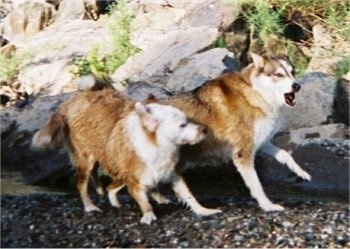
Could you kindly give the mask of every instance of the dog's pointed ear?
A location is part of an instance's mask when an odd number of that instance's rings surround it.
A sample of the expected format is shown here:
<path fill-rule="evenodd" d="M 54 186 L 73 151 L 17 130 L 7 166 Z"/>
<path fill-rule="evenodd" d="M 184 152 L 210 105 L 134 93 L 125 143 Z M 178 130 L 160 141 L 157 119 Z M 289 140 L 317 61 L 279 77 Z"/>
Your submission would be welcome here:
<path fill-rule="evenodd" d="M 135 104 L 135 109 L 136 113 L 140 118 L 142 126 L 149 132 L 151 133 L 155 132 L 158 126 L 159 122 L 154 116 L 149 108 L 141 103 L 142 102 L 138 102 L 136 103 Z"/>
<path fill-rule="evenodd" d="M 255 66 L 255 67 L 260 68 L 264 68 L 264 58 L 261 56 L 252 52 L 250 52 L 251 57 Z"/>

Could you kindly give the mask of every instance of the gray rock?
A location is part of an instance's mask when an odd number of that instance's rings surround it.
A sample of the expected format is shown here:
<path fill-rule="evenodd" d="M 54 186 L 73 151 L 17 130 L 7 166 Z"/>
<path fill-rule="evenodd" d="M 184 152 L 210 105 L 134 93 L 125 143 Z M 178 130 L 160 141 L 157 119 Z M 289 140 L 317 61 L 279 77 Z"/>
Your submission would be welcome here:
<path fill-rule="evenodd" d="M 128 59 L 124 65 L 117 69 L 117 70 L 112 76 L 113 81 L 117 83 L 124 82 L 125 80 L 138 81 L 145 81 L 150 83 L 165 82 L 167 81 L 167 76 L 174 72 L 181 62 L 205 47 L 210 45 L 216 38 L 218 34 L 218 29 L 204 27 L 191 27 L 185 30 L 178 30 L 170 31 L 161 41 L 157 42 L 151 47 L 143 51 Z M 117 90 L 120 87 L 116 86 Z"/>
<path fill-rule="evenodd" d="M 195 78 L 190 79 L 196 85 L 208 78 L 208 74 L 212 75 L 221 70 L 222 64 L 222 58 L 212 61 L 210 66 L 206 69 L 193 71 L 196 66 L 194 63 L 199 61 L 195 56 L 200 51 L 206 50 L 215 40 L 219 33 L 219 28 L 232 23 L 238 17 L 238 8 L 233 5 L 227 4 L 223 1 L 215 1 L 212 0 L 208 1 L 175 3 L 167 2 L 154 3 L 145 1 L 141 1 L 141 5 L 135 5 L 136 16 L 135 25 L 136 29 L 132 36 L 132 40 L 134 44 L 143 50 L 131 58 L 113 74 L 112 78 L 115 83 L 115 89 L 123 89 L 120 83 L 127 80 L 134 81 L 145 81 L 151 84 L 157 84 L 162 83 L 170 89 L 177 91 L 181 90 L 183 86 L 174 86 L 180 81 L 184 80 L 188 81 L 188 78 L 181 78 L 185 70 L 192 70 L 192 74 Z M 191 76 L 190 71 L 185 71 L 189 78 Z M 200 63 L 197 67 L 203 67 L 203 63 Z M 183 67 L 187 65 L 187 69 Z"/>
<path fill-rule="evenodd" d="M 349 112 L 350 92 L 350 81 L 345 79 L 338 79 L 335 91 L 334 108 L 334 118 L 335 122 L 341 122 L 349 126 Z"/>
<path fill-rule="evenodd" d="M 48 183 L 53 183 L 56 179 L 61 179 L 65 177 L 69 180 L 66 174 L 70 171 L 70 165 L 69 160 L 65 152 L 60 149 L 53 151 L 48 151 L 38 152 L 31 149 L 31 140 L 34 133 L 44 125 L 61 103 L 71 97 L 70 93 L 56 96 L 40 98 L 22 108 L 11 107 L 3 109 L 0 111 L 2 123 L 1 128 L 1 165 L 4 170 L 13 169 L 20 171 L 22 174 L 26 183 L 33 184 L 44 181 Z"/>
<path fill-rule="evenodd" d="M 286 108 L 284 112 L 284 117 L 285 123 L 281 130 L 291 130 L 306 127 L 314 127 L 329 122 L 328 118 L 332 117 L 333 111 L 334 93 L 336 85 L 336 77 L 320 73 L 307 73 L 298 81 L 301 85 L 301 90 L 296 95 L 296 105 L 291 108 Z"/>
<path fill-rule="evenodd" d="M 198 87 L 208 80 L 219 76 L 226 68 L 225 64 L 223 62 L 224 58 L 228 55 L 228 50 L 224 48 L 215 48 L 205 52 L 194 55 L 183 61 L 169 78 L 166 85 L 173 92 L 183 92 L 192 90 Z"/>
<path fill-rule="evenodd" d="M 349 183 L 349 141 L 346 137 L 347 128 L 343 125 L 332 124 L 319 127 L 307 128 L 295 130 L 285 133 L 277 134 L 273 142 L 278 146 L 290 152 L 293 156 L 296 162 L 306 171 L 310 174 L 312 178 L 310 182 L 303 182 L 286 167 L 278 163 L 273 158 L 262 156 L 263 160 L 258 163 L 257 169 L 262 180 L 264 182 L 271 187 L 271 194 L 284 194 L 288 197 L 288 192 L 298 191 L 301 196 L 310 194 L 314 194 L 320 197 L 329 195 L 346 197 L 349 191 L 348 187 Z M 343 154 L 336 153 L 343 150 Z M 281 186 L 280 188 L 275 186 Z"/>
<path fill-rule="evenodd" d="M 72 1 L 66 0 L 62 0 L 59 5 L 59 7 L 57 12 L 57 16 L 55 19 L 56 22 L 64 22 L 68 20 L 77 19 L 83 19 L 85 12 L 85 7 L 84 0 L 78 0 Z"/>
<path fill-rule="evenodd" d="M 54 6 L 48 3 L 42 2 L 38 2 L 24 1 L 23 3 L 10 10 L 4 21 L 0 23 L 0 30 L 3 29 L 3 36 L 14 44 L 16 45 L 25 43 L 28 39 L 32 37 L 42 30 L 46 27 L 53 22 L 53 19 L 56 12 Z"/>
<path fill-rule="evenodd" d="M 168 90 L 162 87 L 159 87 L 151 85 L 145 82 L 133 82 L 129 84 L 127 89 L 126 89 L 125 93 L 135 100 L 140 101 L 148 99 L 150 96 L 154 96 L 156 98 L 163 98 L 168 97 L 172 95 Z"/>
<path fill-rule="evenodd" d="M 71 20 L 65 22 L 55 23 L 39 33 L 28 42 L 17 48 L 21 51 L 31 51 L 30 61 L 24 61 L 23 70 L 19 73 L 18 78 L 24 89 L 28 94 L 55 95 L 62 93 L 77 91 L 77 83 L 73 75 L 70 71 L 72 59 L 81 57 L 88 54 L 93 46 L 104 40 L 105 43 L 100 52 L 105 53 L 109 48 L 110 34 L 99 23 L 89 20 Z"/>

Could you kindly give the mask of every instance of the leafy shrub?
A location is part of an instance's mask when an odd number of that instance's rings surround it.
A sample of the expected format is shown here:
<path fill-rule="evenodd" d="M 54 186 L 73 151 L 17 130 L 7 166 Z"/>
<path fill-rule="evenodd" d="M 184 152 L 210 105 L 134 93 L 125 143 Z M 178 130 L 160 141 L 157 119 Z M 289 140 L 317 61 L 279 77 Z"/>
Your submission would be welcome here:
<path fill-rule="evenodd" d="M 345 58 L 344 56 L 342 60 L 338 62 L 337 66 L 336 73 L 337 78 L 341 78 L 342 77 L 350 71 L 350 56 L 346 56 Z"/>
<path fill-rule="evenodd" d="M 22 66 L 24 60 L 29 56 L 28 54 L 20 53 L 16 53 L 9 56 L 8 56 L 4 54 L 0 53 L 0 80 L 1 84 L 4 84 L 9 85 L 16 79 L 19 72 Z"/>
<path fill-rule="evenodd" d="M 113 41 L 113 48 L 110 54 L 103 56 L 100 53 L 100 49 L 99 44 L 95 46 L 86 57 L 78 59 L 77 58 L 73 59 L 73 66 L 71 72 L 78 76 L 86 75 L 91 73 L 100 78 L 110 81 L 110 77 L 115 71 L 118 68 L 125 63 L 128 58 L 140 51 L 139 49 L 132 44 L 130 38 L 133 27 L 132 22 L 134 18 L 127 8 L 126 4 L 127 0 L 120 0 L 117 5 L 111 5 L 109 12 L 110 13 L 109 22 L 109 29 L 112 35 Z"/>
<path fill-rule="evenodd" d="M 308 36 L 312 37 L 312 28 L 315 24 L 319 23 L 323 25 L 327 28 L 338 43 L 345 42 L 350 42 L 350 27 L 349 23 L 350 17 L 350 2 L 341 0 L 309 0 L 305 1 L 301 0 L 239 0 L 242 9 L 242 13 L 249 27 L 252 37 L 256 38 L 264 45 L 272 39 L 276 39 L 284 43 L 289 54 L 299 73 L 299 75 L 304 72 L 308 65 L 309 59 L 300 51 L 300 47 L 307 43 Z M 294 40 L 286 39 L 285 37 L 287 28 L 291 25 L 297 26 L 301 31 L 306 33 L 307 35 Z M 340 54 L 335 54 L 335 50 L 330 51 L 330 56 Z"/>

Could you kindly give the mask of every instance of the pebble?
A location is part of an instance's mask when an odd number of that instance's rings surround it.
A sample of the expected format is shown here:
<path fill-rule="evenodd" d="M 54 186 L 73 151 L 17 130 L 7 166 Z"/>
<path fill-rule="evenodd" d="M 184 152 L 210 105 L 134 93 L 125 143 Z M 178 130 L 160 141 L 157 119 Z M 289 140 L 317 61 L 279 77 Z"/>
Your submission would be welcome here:
<path fill-rule="evenodd" d="M 259 209 L 256 203 L 250 198 L 235 198 L 199 200 L 204 206 L 219 207 L 222 213 L 207 217 L 199 217 L 177 204 L 161 205 L 155 205 L 155 212 L 158 218 L 151 226 L 140 224 L 141 213 L 136 203 L 129 199 L 125 205 L 119 209 L 111 208 L 107 200 L 94 196 L 93 201 L 105 212 L 101 213 L 84 214 L 79 196 L 65 195 L 33 195 L 16 197 L 12 196 L 1 196 L 1 247 L 19 248 L 24 247 L 97 247 L 101 248 L 130 247 L 165 247 L 170 248 L 177 247 L 184 248 L 221 247 L 230 248 L 235 247 L 252 248 L 270 247 L 281 248 L 288 247 L 339 248 L 350 247 L 349 210 L 348 203 L 332 202 L 326 203 L 311 201 L 293 201 L 283 200 L 277 201 L 287 209 L 282 213 L 267 213 Z"/>

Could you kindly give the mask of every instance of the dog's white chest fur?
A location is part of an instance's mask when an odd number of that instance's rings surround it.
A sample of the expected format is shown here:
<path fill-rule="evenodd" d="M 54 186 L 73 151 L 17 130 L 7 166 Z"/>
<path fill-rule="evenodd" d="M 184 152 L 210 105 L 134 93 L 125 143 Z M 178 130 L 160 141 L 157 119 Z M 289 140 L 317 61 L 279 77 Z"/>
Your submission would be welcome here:
<path fill-rule="evenodd" d="M 263 119 L 256 122 L 254 127 L 254 131 L 255 137 L 254 135 L 255 141 L 255 146 L 257 149 L 267 141 L 271 139 L 271 138 L 274 134 L 276 130 L 277 123 L 275 118 L 271 117 L 267 117 Z"/>
<path fill-rule="evenodd" d="M 159 182 L 166 182 L 170 181 L 174 173 L 175 164 L 178 160 L 178 146 L 171 143 L 161 144 L 155 144 L 150 141 L 143 128 L 138 117 L 133 115 L 127 119 L 126 124 L 130 140 L 137 156 L 142 160 L 144 164 L 139 167 L 144 167 L 140 180 L 142 184 L 147 186 L 152 187 L 156 186 Z"/>

